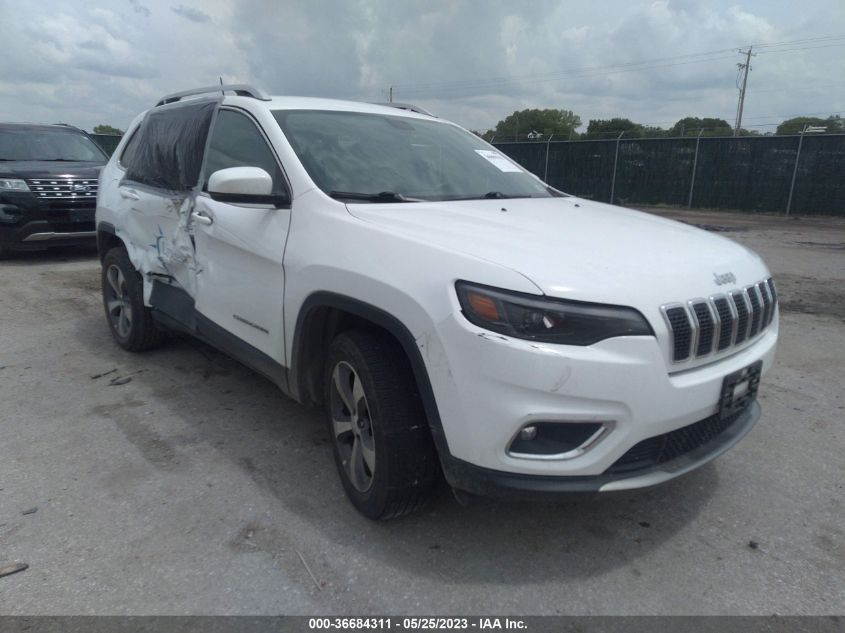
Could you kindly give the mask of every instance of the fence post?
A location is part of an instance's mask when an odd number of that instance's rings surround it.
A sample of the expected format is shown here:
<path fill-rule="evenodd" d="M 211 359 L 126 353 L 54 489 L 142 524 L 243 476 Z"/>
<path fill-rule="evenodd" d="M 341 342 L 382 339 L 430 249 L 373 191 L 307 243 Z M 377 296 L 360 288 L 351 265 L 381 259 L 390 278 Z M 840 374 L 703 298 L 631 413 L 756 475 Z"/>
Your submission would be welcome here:
<path fill-rule="evenodd" d="M 807 125 L 802 129 L 799 140 L 791 183 L 788 198 L 785 215 L 788 217 L 790 214 L 793 195 L 798 169 L 804 135 L 808 127 Z"/>
<path fill-rule="evenodd" d="M 696 140 L 694 159 L 692 170 L 691 182 L 688 200 L 688 209 L 691 209 L 692 204 L 695 180 L 696 176 L 697 162 L 699 151 L 700 139 L 703 132 L 703 128 L 700 128 Z"/>
<path fill-rule="evenodd" d="M 546 183 L 548 182 L 548 169 L 549 155 L 550 143 L 554 135 L 552 133 L 547 141 L 545 160 L 544 177 L 543 181 Z"/>
<path fill-rule="evenodd" d="M 620 141 L 624 133 L 624 129 L 617 138 L 616 142 L 615 155 L 613 169 L 611 188 L 610 199 L 609 203 L 612 204 L 614 199 L 617 168 Z"/>

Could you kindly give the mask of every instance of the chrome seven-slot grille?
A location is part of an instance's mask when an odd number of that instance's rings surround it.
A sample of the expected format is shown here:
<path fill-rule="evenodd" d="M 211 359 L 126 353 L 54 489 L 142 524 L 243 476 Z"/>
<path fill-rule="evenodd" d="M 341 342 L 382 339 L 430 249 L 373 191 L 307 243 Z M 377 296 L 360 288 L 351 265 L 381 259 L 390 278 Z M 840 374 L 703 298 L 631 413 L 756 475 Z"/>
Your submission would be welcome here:
<path fill-rule="evenodd" d="M 65 200 L 96 199 L 98 185 L 98 181 L 94 179 L 50 178 L 48 179 L 28 179 L 27 183 L 30 189 L 36 197 L 40 199 Z"/>
<path fill-rule="evenodd" d="M 769 278 L 758 283 L 722 294 L 712 296 L 708 299 L 693 299 L 684 304 L 668 304 L 661 307 L 670 330 L 672 359 L 676 363 L 725 351 L 755 337 L 769 326 L 774 317 L 777 304 L 777 292 L 773 279 Z"/>

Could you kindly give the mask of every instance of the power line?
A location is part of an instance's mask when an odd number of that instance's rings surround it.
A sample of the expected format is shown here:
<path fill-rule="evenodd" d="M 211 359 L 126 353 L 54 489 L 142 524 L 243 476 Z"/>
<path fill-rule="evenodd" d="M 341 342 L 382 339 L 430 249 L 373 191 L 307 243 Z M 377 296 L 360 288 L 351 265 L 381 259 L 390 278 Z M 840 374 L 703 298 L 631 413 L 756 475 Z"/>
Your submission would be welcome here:
<path fill-rule="evenodd" d="M 488 88 L 504 83 L 541 83 L 570 78 L 577 78 L 629 72 L 721 60 L 729 58 L 721 54 L 728 52 L 733 52 L 737 49 L 717 49 L 717 50 L 649 59 L 621 64 L 573 68 L 541 74 L 500 76 L 474 80 L 457 80 L 421 83 L 393 84 L 395 88 L 402 89 L 403 94 L 426 92 L 434 87 L 442 91 L 467 90 L 471 89 Z M 759 54 L 781 53 L 845 45 L 845 36 L 837 35 L 784 41 L 780 42 L 754 44 L 750 46 L 764 49 Z M 809 44 L 795 48 L 781 48 L 785 46 L 797 46 L 802 44 Z"/>
<path fill-rule="evenodd" d="M 834 43 L 816 46 L 811 46 L 794 48 L 786 49 L 781 49 L 765 51 L 761 51 L 760 54 L 779 53 L 799 51 L 810 50 L 825 49 L 823 48 L 837 47 L 845 45 L 845 42 L 841 43 Z"/>
<path fill-rule="evenodd" d="M 661 58 L 648 62 L 640 62 L 610 66 L 588 67 L 545 75 L 527 76 L 471 81 L 449 82 L 440 82 L 428 84 L 394 84 L 395 88 L 405 88 L 403 94 L 410 92 L 421 92 L 433 87 L 449 90 L 456 89 L 492 87 L 504 83 L 542 83 L 559 79 L 578 78 L 628 72 L 632 72 L 654 68 L 660 68 L 685 65 L 734 58 L 732 54 L 672 63 L 670 60 L 679 58 Z M 660 61 L 668 63 L 649 63 Z M 728 49 L 733 53 L 733 49 Z"/>
<path fill-rule="evenodd" d="M 733 52 L 735 48 L 712 51 L 648 59 L 637 62 L 632 62 L 600 66 L 578 67 L 544 73 L 514 76 L 502 76 L 473 80 L 454 80 L 423 83 L 401 84 L 392 84 L 396 87 L 411 87 L 419 88 L 480 83 L 501 82 L 549 78 L 594 70 L 611 69 L 642 65 L 654 62 L 671 61 L 671 60 L 706 56 L 720 53 Z"/>

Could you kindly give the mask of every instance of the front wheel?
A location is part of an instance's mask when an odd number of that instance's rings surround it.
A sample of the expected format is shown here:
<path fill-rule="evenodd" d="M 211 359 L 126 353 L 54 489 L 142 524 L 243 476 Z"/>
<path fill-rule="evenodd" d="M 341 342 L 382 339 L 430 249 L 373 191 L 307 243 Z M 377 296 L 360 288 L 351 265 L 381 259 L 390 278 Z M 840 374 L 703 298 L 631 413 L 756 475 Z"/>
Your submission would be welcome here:
<path fill-rule="evenodd" d="M 430 495 L 438 479 L 439 463 L 410 365 L 401 348 L 393 339 L 384 334 L 355 330 L 340 334 L 331 344 L 324 377 L 326 406 L 336 465 L 348 498 L 361 513 L 373 519 L 389 519 L 409 514 L 420 508 Z"/>
<path fill-rule="evenodd" d="M 151 311 L 143 302 L 143 280 L 132 264 L 125 249 L 119 246 L 108 251 L 103 259 L 101 280 L 103 300 L 107 321 L 115 341 L 124 349 L 135 352 L 150 349 L 159 345 L 164 340 L 164 333 L 157 328 L 152 318 Z"/>

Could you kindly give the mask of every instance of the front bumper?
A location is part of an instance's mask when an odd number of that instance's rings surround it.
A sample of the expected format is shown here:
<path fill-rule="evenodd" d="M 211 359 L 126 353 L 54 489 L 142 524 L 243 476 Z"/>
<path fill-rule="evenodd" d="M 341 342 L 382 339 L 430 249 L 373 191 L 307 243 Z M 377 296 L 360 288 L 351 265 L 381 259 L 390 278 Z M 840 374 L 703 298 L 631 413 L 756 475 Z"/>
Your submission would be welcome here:
<path fill-rule="evenodd" d="M 543 500 L 565 492 L 595 492 L 618 491 L 646 487 L 662 483 L 691 471 L 711 461 L 729 449 L 738 442 L 750 431 L 761 415 L 760 405 L 754 402 L 726 429 L 711 441 L 670 461 L 633 471 L 622 473 L 607 473 L 591 476 L 574 476 L 568 477 L 529 475 L 492 470 L 476 466 L 450 456 L 440 457 L 447 480 L 454 488 L 485 497 L 509 499 L 532 499 Z"/>
<path fill-rule="evenodd" d="M 94 200 L 77 201 L 51 201 L 39 200 L 30 194 L 5 194 L 0 197 L 0 246 L 13 250 L 39 250 L 50 246 L 88 244 L 93 243 L 95 238 L 94 217 L 95 209 Z"/>
<path fill-rule="evenodd" d="M 586 347 L 547 345 L 500 336 L 472 326 L 458 313 L 445 319 L 437 326 L 437 336 L 420 338 L 442 425 L 435 433 L 447 478 L 454 487 L 491 495 L 489 489 L 609 490 L 650 485 L 677 476 L 717 456 L 743 436 L 760 415 L 756 404 L 717 437 L 680 458 L 643 471 L 620 472 L 614 466 L 628 451 L 642 442 L 709 419 L 717 413 L 724 377 L 762 360 L 763 374 L 773 363 L 778 327 L 778 317 L 752 344 L 709 364 L 672 373 L 656 337 L 617 337 Z M 541 422 L 599 422 L 611 429 L 587 450 L 563 459 L 529 459 L 508 453 L 508 448 L 518 430 L 527 424 Z"/>

